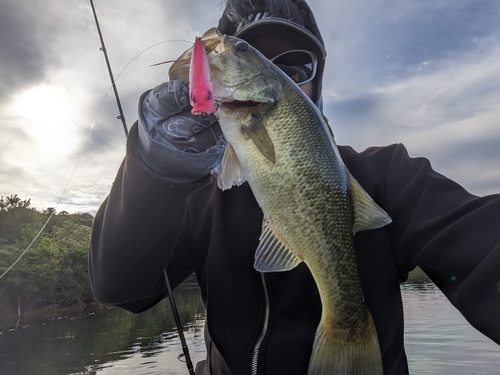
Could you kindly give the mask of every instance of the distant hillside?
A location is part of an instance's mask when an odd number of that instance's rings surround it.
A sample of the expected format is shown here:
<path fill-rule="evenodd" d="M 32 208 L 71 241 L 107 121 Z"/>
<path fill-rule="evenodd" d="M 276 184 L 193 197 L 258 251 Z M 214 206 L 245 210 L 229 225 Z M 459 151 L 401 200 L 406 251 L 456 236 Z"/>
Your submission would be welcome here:
<path fill-rule="evenodd" d="M 85 305 L 94 301 L 88 278 L 87 254 L 93 217 L 85 213 L 70 214 L 66 212 L 56 213 L 53 208 L 40 211 L 30 207 L 30 200 L 22 200 L 15 195 L 6 198 L 0 197 L 0 275 L 2 275 L 28 247 L 52 214 L 52 217 L 40 235 L 17 264 L 6 274 L 0 280 L 0 324 L 6 323 L 14 318 L 25 316 L 44 309 L 66 307 L 78 304 Z"/>

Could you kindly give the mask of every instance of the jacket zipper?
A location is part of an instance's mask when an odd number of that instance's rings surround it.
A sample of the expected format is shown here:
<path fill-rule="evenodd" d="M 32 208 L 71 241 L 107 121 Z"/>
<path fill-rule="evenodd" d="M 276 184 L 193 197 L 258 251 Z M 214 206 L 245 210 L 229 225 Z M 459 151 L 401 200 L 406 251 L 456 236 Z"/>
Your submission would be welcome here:
<path fill-rule="evenodd" d="M 259 336 L 253 349 L 252 355 L 251 370 L 251 375 L 257 375 L 257 370 L 258 360 L 260 348 L 268 329 L 269 324 L 270 312 L 270 301 L 264 273 L 261 273 L 261 279 L 264 293 L 265 305 L 265 312 L 264 319 L 261 332 Z"/>

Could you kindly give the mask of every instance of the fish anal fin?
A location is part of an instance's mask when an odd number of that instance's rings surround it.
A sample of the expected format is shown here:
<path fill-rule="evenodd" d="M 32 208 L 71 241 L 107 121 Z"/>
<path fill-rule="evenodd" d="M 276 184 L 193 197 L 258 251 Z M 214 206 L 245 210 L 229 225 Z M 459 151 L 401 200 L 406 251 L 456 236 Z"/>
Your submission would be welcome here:
<path fill-rule="evenodd" d="M 284 242 L 274 232 L 271 226 L 267 224 L 264 224 L 264 228 L 260 238 L 260 242 L 255 254 L 255 259 L 254 268 L 260 272 L 279 272 L 291 270 L 303 261 L 293 253 Z"/>
<path fill-rule="evenodd" d="M 261 122 L 256 116 L 252 116 L 250 123 L 242 126 L 243 133 L 253 141 L 261 153 L 268 159 L 275 164 L 275 154 L 274 145 L 265 127 Z"/>
<path fill-rule="evenodd" d="M 354 220 L 353 234 L 361 231 L 380 228 L 392 222 L 392 220 L 388 214 L 376 203 L 373 200 L 352 175 L 348 170 L 348 175 L 351 187 L 353 201 L 355 222 Z"/>
<path fill-rule="evenodd" d="M 221 162 L 219 169 L 219 172 L 217 180 L 219 188 L 223 190 L 229 189 L 235 185 L 239 186 L 245 181 L 245 177 L 240 163 L 233 148 L 230 144 L 227 144 Z"/>
<path fill-rule="evenodd" d="M 346 334 L 345 330 L 335 330 L 335 327 L 330 326 L 322 319 L 317 329 L 313 345 L 312 353 L 309 364 L 308 375 L 325 375 L 338 374 L 361 375 L 383 375 L 383 369 L 382 359 L 375 326 L 370 316 L 369 320 L 366 327 L 363 331 L 356 334 Z"/>

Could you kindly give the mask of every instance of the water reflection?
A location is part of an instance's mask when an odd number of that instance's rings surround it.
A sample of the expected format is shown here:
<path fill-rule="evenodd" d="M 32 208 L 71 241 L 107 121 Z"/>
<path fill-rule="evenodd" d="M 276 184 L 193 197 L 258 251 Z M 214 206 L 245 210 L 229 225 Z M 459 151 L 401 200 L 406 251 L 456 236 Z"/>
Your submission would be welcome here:
<path fill-rule="evenodd" d="M 433 283 L 418 269 L 412 276 L 408 282 L 402 285 L 402 291 L 405 315 L 405 345 L 408 357 L 410 372 L 414 374 L 452 374 L 456 375 L 485 374 L 491 375 L 500 373 L 500 347 L 470 326 L 463 316 L 452 305 Z"/>
<path fill-rule="evenodd" d="M 186 365 L 177 358 L 182 352 L 167 300 L 148 311 L 135 315 L 119 309 L 110 309 L 77 318 L 63 318 L 33 323 L 20 327 L 16 332 L 13 328 L 2 330 L 0 334 L 0 374 L 19 375 L 37 374 L 44 375 L 90 374 L 105 375 L 132 374 L 136 375 L 187 374 Z M 428 282 L 422 274 L 413 274 L 409 282 L 402 285 L 406 324 L 405 340 L 411 374 L 498 374 L 500 366 L 500 347 L 470 327 L 464 319 L 433 284 Z M 190 352 L 194 363 L 206 357 L 203 339 L 204 310 L 199 298 L 199 291 L 195 288 L 183 288 L 176 291 L 176 299 Z"/>
<path fill-rule="evenodd" d="M 185 364 L 176 359 L 182 351 L 167 301 L 163 301 L 152 309 L 140 314 L 135 315 L 123 310 L 114 308 L 72 319 L 64 317 L 43 322 L 35 322 L 16 331 L 12 328 L 3 330 L 0 335 L 0 374 L 38 374 L 43 375 L 72 374 L 121 374 L 126 373 L 143 375 L 148 374 L 164 374 L 168 368 L 168 374 L 185 374 Z M 199 289 L 184 288 L 176 291 L 176 300 L 184 327 L 187 342 L 194 362 L 205 358 L 203 338 L 204 310 L 199 298 Z"/>

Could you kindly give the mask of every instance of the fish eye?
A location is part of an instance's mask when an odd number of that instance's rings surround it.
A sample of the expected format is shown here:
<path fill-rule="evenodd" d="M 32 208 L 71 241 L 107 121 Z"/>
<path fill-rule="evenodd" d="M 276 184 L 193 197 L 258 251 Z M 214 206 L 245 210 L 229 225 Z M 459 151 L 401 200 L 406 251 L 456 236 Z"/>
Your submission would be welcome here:
<path fill-rule="evenodd" d="M 249 48 L 249 44 L 247 42 L 243 41 L 237 41 L 234 46 L 236 50 L 242 52 L 246 52 Z"/>

